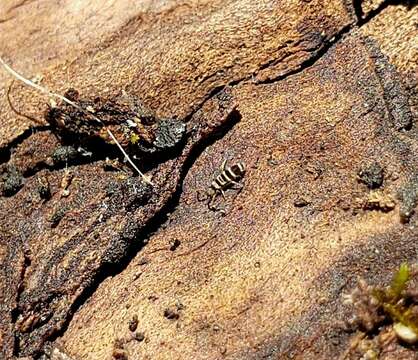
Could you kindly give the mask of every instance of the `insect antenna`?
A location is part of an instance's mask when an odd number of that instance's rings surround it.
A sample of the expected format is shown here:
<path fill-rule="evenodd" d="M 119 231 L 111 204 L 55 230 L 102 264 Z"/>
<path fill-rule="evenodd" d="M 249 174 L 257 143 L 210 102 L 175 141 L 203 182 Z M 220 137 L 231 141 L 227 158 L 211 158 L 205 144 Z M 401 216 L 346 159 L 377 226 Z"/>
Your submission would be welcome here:
<path fill-rule="evenodd" d="M 114 135 L 104 124 L 93 112 L 83 108 L 74 102 L 67 98 L 59 94 L 52 92 L 46 88 L 39 85 L 28 79 L 24 77 L 18 73 L 13 69 L 0 57 L 0 62 L 3 66 L 7 72 L 28 86 L 34 88 L 39 91 L 47 95 L 51 98 L 57 98 L 70 105 L 82 112 L 91 116 L 94 120 L 100 124 L 105 127 L 106 131 L 110 137 L 115 143 L 125 158 L 129 163 L 138 173 L 147 184 L 153 185 L 150 179 L 142 173 L 129 156 L 118 141 Z"/>

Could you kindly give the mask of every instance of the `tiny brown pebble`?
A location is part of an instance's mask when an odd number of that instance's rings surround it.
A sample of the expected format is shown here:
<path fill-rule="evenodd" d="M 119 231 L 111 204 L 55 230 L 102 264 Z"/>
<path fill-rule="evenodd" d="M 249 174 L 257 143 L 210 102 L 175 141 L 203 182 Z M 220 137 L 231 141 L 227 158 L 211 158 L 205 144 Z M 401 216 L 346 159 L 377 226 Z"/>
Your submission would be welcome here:
<path fill-rule="evenodd" d="M 51 197 L 51 192 L 49 183 L 47 179 L 48 178 L 40 178 L 42 179 L 38 179 L 38 185 L 37 190 L 41 199 L 45 200 L 49 200 Z"/>
<path fill-rule="evenodd" d="M 167 308 L 164 312 L 164 317 L 171 320 L 177 320 L 179 317 L 179 313 L 173 309 Z"/>
<path fill-rule="evenodd" d="M 129 322 L 129 329 L 132 333 L 133 332 L 137 329 L 138 323 L 138 316 L 136 315 L 134 315 L 132 319 Z"/>
<path fill-rule="evenodd" d="M 136 332 L 134 336 L 134 339 L 138 341 L 138 342 L 142 342 L 145 338 L 145 336 L 143 332 Z"/>
<path fill-rule="evenodd" d="M 142 273 L 143 272 L 139 271 L 135 273 L 133 277 L 133 279 L 134 281 L 138 279 L 142 274 Z"/>
<path fill-rule="evenodd" d="M 121 360 L 128 360 L 128 357 L 125 351 L 121 349 L 114 349 L 112 355 L 114 359 Z"/>
<path fill-rule="evenodd" d="M 294 200 L 294 206 L 299 207 L 304 207 L 310 204 L 311 203 L 307 200 L 303 198 L 298 198 Z"/>
<path fill-rule="evenodd" d="M 170 250 L 173 251 L 174 251 L 180 246 L 181 242 L 177 239 L 175 239 L 171 241 L 170 244 Z"/>
<path fill-rule="evenodd" d="M 146 258 L 141 258 L 139 261 L 139 265 L 145 265 L 150 261 Z"/>
<path fill-rule="evenodd" d="M 271 166 L 275 166 L 279 165 L 279 161 L 273 158 L 271 158 L 267 160 L 269 165 Z"/>
<path fill-rule="evenodd" d="M 122 349 L 122 351 L 124 347 L 124 343 L 122 339 L 116 339 L 114 343 L 114 349 Z"/>

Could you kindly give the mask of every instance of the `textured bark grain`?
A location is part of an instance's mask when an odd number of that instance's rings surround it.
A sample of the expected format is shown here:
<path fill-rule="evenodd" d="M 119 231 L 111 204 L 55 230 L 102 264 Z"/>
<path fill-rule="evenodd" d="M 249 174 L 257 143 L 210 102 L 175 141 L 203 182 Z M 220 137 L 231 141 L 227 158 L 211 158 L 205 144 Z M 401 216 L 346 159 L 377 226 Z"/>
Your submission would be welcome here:
<path fill-rule="evenodd" d="M 168 154 L 141 157 L 137 164 L 153 179 L 154 187 L 146 186 L 123 161 L 115 146 L 94 138 L 81 141 L 83 149 L 77 150 L 80 138 L 60 136 L 43 118 L 48 100 L 0 73 L 0 183 L 3 194 L 0 198 L 0 355 L 5 358 L 49 356 L 53 359 L 105 359 L 124 356 L 130 359 L 280 359 L 284 358 L 321 359 L 337 358 L 346 351 L 352 335 L 342 325 L 350 315 L 340 299 L 360 275 L 374 282 L 385 282 L 401 261 L 417 262 L 416 227 L 417 170 L 416 85 L 416 7 L 370 2 L 361 5 L 341 0 L 314 1 L 98 1 L 82 2 L 45 0 L 41 1 L 7 1 L 0 3 L 0 53 L 18 70 L 60 94 L 74 87 L 84 99 L 115 99 L 123 91 L 139 99 L 161 118 L 176 118 L 186 123 L 186 138 Z M 202 199 L 224 160 L 231 164 L 241 161 L 247 166 L 242 191 L 231 189 L 214 200 L 220 211 L 212 211 Z M 358 174 L 375 174 L 371 169 L 379 169 L 379 181 L 372 186 Z M 12 112 L 6 96 L 9 89 L 12 106 L 38 120 L 33 122 Z M 395 351 L 412 359 L 413 350 L 402 347 Z"/>

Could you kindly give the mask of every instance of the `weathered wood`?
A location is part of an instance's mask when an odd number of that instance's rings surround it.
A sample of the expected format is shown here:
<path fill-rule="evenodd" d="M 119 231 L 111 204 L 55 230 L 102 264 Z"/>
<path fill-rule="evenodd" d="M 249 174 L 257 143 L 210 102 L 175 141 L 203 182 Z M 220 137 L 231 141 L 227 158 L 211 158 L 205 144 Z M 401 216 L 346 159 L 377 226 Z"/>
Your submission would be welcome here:
<path fill-rule="evenodd" d="M 135 6 L 112 2 L 82 28 L 80 43 L 71 42 L 62 50 L 61 40 L 74 35 L 69 30 L 49 39 L 56 19 L 71 11 L 71 2 L 60 8 L 52 1 L 26 3 L 34 12 L 11 10 L 13 1 L 0 6 L 11 18 L 0 25 L 0 42 L 12 39 L 17 31 L 12 25 L 37 18 L 44 44 L 39 48 L 18 36 L 3 49 L 15 67 L 24 67 L 40 48 L 40 63 L 27 71 L 43 73 L 42 85 L 62 93 L 71 86 L 85 98 L 114 98 L 123 90 L 141 99 L 161 117 L 177 118 L 187 122 L 187 140 L 169 156 L 147 156 L 139 163 L 156 184 L 152 190 L 144 186 L 124 163 L 114 164 L 110 172 L 104 157 L 118 158 L 118 153 L 111 146 L 87 141 L 85 150 L 94 152 L 91 156 L 71 155 L 59 148 L 75 140 L 56 137 L 51 129 L 43 127 L 33 134 L 28 130 L 31 124 L 11 111 L 5 98 L 8 82 L 2 87 L 0 116 L 4 121 L 0 146 L 4 146 L 2 170 L 11 192 L 0 198 L 1 260 L 2 265 L 0 322 L 2 357 L 27 356 L 52 351 L 52 358 L 98 359 L 111 357 L 114 350 L 131 358 L 173 359 L 284 358 L 298 353 L 303 358 L 333 358 L 345 351 L 349 337 L 337 324 L 346 318 L 340 295 L 353 286 L 357 274 L 382 282 L 402 259 L 416 260 L 415 228 L 407 226 L 417 220 L 401 191 L 414 192 L 417 163 L 414 100 L 403 77 L 417 69 L 407 50 L 399 57 L 380 32 L 381 26 L 374 18 L 356 30 L 355 8 L 343 1 L 239 1 L 141 2 Z M 210 211 L 198 193 L 204 193 L 224 159 L 245 162 L 247 169 L 242 192 L 227 191 L 226 200 L 216 199 L 226 213 Z M 33 95 L 33 91 L 14 83 L 10 94 L 17 108 L 42 120 L 46 100 Z M 371 191 L 357 176 L 376 162 L 384 173 L 383 187 Z M 64 28 L 82 24 L 99 3 L 94 2 L 74 10 L 74 20 L 64 19 Z M 410 25 L 411 9 L 389 7 L 382 16 L 400 15 Z M 133 340 L 129 323 L 137 315 L 137 331 L 145 335 L 145 341 Z M 390 28 L 384 30 L 396 37 L 395 48 L 404 49 L 406 45 Z M 379 49 L 380 42 L 390 57 L 395 69 Z M 24 174 L 23 186 L 18 190 L 18 174 Z M 51 18 L 45 15 L 56 7 L 56 14 Z M 402 25 L 406 34 L 413 26 Z M 52 196 L 45 195 L 47 185 Z"/>

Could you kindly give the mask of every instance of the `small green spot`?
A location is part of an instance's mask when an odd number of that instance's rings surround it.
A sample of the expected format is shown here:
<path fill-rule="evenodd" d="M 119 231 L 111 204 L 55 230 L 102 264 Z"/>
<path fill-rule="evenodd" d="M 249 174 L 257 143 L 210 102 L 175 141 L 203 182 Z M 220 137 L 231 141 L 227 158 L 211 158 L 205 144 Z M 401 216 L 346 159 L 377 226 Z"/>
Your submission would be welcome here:
<path fill-rule="evenodd" d="M 391 300 L 394 302 L 398 301 L 401 297 L 402 292 L 405 290 L 407 282 L 408 282 L 410 276 L 410 272 L 409 267 L 407 263 L 402 263 L 399 268 L 399 269 L 395 275 L 394 275 L 390 289 Z"/>

